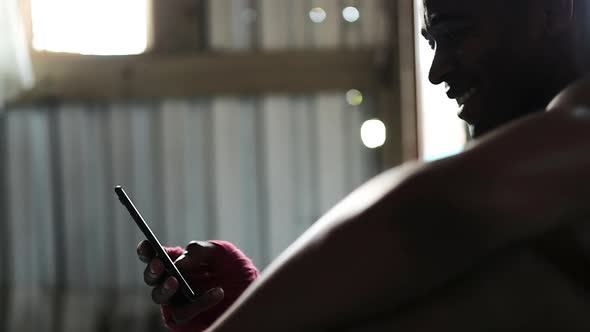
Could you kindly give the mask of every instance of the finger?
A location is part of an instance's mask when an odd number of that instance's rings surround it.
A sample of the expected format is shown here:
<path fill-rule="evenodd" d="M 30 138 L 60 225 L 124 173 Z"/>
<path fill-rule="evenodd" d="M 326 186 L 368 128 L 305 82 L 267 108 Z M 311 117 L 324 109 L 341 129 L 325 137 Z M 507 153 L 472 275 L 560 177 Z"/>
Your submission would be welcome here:
<path fill-rule="evenodd" d="M 206 269 L 207 264 L 200 259 L 194 256 L 188 256 L 184 254 L 180 256 L 173 262 L 181 272 L 198 273 L 198 272 Z"/>
<path fill-rule="evenodd" d="M 194 270 L 198 268 L 202 267 L 206 265 L 208 260 L 212 257 L 219 248 L 215 245 L 209 242 L 191 241 L 186 247 L 186 252 L 182 255 L 175 261 L 175 265 L 182 270 Z"/>
<path fill-rule="evenodd" d="M 152 293 L 152 300 L 157 304 L 165 304 L 169 303 L 171 299 L 177 291 L 179 287 L 179 284 L 176 278 L 171 276 L 166 278 L 165 282 L 153 288 Z"/>
<path fill-rule="evenodd" d="M 143 240 L 138 244 L 137 249 L 137 253 L 140 260 L 145 263 L 149 263 L 151 259 L 155 257 L 156 255 L 155 251 L 152 246 L 147 240 Z"/>
<path fill-rule="evenodd" d="M 165 267 L 162 261 L 157 258 L 153 258 L 150 262 L 146 267 L 144 271 L 144 282 L 148 285 L 152 286 L 160 283 L 163 278 L 165 274 Z"/>
<path fill-rule="evenodd" d="M 186 247 L 187 255 L 196 255 L 201 256 L 205 258 L 211 257 L 215 251 L 219 250 L 218 246 L 210 242 L 206 241 L 191 241 Z"/>
<path fill-rule="evenodd" d="M 224 292 L 222 288 L 215 288 L 210 290 L 198 298 L 193 302 L 185 306 L 174 308 L 171 311 L 174 321 L 179 324 L 183 324 L 188 322 L 201 313 L 209 309 L 217 304 L 223 300 L 224 296 Z"/>

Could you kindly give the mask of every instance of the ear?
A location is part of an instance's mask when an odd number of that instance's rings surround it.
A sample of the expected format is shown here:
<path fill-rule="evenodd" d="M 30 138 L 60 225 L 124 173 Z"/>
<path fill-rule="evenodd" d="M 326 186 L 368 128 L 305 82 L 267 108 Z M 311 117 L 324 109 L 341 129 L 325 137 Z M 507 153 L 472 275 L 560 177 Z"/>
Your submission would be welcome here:
<path fill-rule="evenodd" d="M 549 35 L 555 35 L 569 28 L 572 24 L 574 20 L 574 0 L 544 0 L 543 2 L 545 10 L 545 28 Z"/>

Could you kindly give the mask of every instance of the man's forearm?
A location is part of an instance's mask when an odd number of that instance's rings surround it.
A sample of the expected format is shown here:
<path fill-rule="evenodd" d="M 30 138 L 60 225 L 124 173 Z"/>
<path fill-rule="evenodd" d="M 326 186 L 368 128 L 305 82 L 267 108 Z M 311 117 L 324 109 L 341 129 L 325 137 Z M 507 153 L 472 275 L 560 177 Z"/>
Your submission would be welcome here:
<path fill-rule="evenodd" d="M 470 216 L 463 214 L 456 201 L 462 195 L 445 195 L 450 180 L 446 173 L 451 174 L 460 159 L 453 159 L 448 169 L 444 163 L 433 167 L 422 165 L 410 165 L 387 173 L 371 181 L 346 199 L 317 223 L 287 250 L 210 330 L 216 332 L 251 331 L 307 331 L 337 329 L 377 319 L 392 312 L 409 299 L 422 295 L 469 268 L 493 248 L 493 241 L 488 241 L 480 230 L 469 231 L 475 226 L 469 222 Z M 458 185 L 448 192 L 462 191 Z"/>

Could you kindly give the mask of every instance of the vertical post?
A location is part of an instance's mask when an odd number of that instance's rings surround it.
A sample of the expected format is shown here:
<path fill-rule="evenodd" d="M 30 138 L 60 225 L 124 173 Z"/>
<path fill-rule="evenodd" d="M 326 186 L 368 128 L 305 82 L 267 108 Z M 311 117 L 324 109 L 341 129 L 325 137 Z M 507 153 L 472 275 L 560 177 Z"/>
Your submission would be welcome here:
<path fill-rule="evenodd" d="M 381 75 L 378 93 L 378 109 L 380 118 L 386 125 L 388 132 L 388 139 L 382 150 L 382 168 L 387 169 L 398 165 L 406 161 L 418 159 L 418 134 L 416 93 L 414 11 L 413 0 L 398 0 L 396 1 L 384 1 L 383 5 L 389 16 L 387 32 L 389 32 L 388 43 L 382 51 L 378 60 Z"/>
<path fill-rule="evenodd" d="M 32 50 L 33 33 L 32 12 L 31 4 L 30 0 L 20 0 L 18 3 L 19 7 L 19 11 L 21 15 L 21 20 L 23 27 L 22 27 L 25 33 L 25 37 L 27 38 L 27 44 L 30 50 Z"/>
<path fill-rule="evenodd" d="M 206 48 L 208 41 L 207 42 L 206 0 L 177 0 L 173 1 L 151 0 L 152 18 L 152 26 L 151 51 L 155 53 L 177 53 L 198 51 Z"/>
<path fill-rule="evenodd" d="M 414 4 L 414 0 L 400 0 L 395 2 L 398 4 L 398 35 L 399 72 L 400 108 L 402 131 L 402 157 L 404 161 L 417 159 L 419 155 L 418 140 L 418 124 L 417 97 L 416 64 L 416 40 Z"/>
<path fill-rule="evenodd" d="M 9 319 L 8 314 L 10 308 L 11 298 L 11 264 L 9 264 L 11 257 L 11 235 L 12 231 L 10 227 L 9 214 L 7 210 L 9 206 L 8 199 L 7 181 L 8 173 L 8 139 L 7 128 L 8 116 L 4 113 L 0 113 L 0 262 L 2 262 L 2 267 L 0 270 L 0 303 L 0 330 L 8 330 L 8 323 Z"/>

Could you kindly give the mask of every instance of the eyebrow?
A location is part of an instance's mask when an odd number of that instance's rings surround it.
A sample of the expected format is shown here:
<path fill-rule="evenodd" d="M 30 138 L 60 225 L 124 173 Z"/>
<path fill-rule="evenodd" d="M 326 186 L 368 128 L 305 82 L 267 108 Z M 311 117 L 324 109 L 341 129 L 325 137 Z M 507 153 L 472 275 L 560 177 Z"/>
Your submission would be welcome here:
<path fill-rule="evenodd" d="M 421 33 L 423 37 L 429 39 L 432 35 L 431 30 L 436 26 L 442 24 L 449 23 L 466 21 L 470 18 L 465 15 L 455 14 L 438 13 L 429 16 L 427 25 L 421 29 Z"/>
<path fill-rule="evenodd" d="M 468 19 L 469 18 L 465 15 L 458 14 L 438 13 L 434 13 L 436 14 L 433 14 L 429 17 L 430 25 L 433 26 L 437 25 L 451 21 L 464 21 Z"/>

